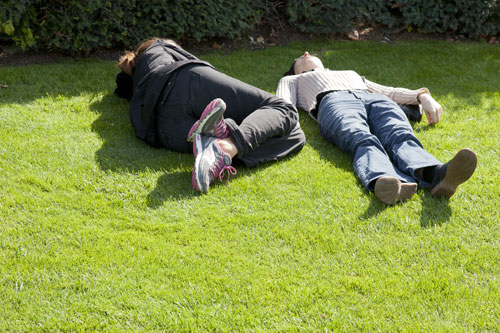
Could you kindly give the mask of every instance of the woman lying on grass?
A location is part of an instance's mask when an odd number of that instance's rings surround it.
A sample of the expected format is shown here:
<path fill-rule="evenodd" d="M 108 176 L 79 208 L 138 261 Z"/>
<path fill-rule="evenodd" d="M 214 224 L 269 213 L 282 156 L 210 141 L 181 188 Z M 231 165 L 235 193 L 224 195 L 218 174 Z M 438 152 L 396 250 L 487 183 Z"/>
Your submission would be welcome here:
<path fill-rule="evenodd" d="M 299 151 L 305 145 L 305 136 L 298 123 L 298 113 L 295 106 L 278 97 L 219 72 L 209 63 L 202 61 L 183 49 L 172 40 L 158 39 L 150 39 L 139 46 L 136 52 L 128 52 L 119 60 L 119 66 L 122 71 L 117 77 L 117 88 L 115 92 L 121 97 L 130 99 L 129 115 L 137 137 L 156 147 L 160 146 L 178 152 L 195 154 L 195 162 L 192 175 L 192 185 L 196 191 L 207 192 L 210 184 L 218 177 L 221 181 L 225 171 L 233 175 L 237 172 L 232 165 L 232 159 L 236 158 L 244 162 L 247 167 L 252 167 L 265 162 L 279 160 L 292 153 Z"/>
<path fill-rule="evenodd" d="M 373 191 L 378 199 L 387 204 L 408 200 L 416 191 L 418 186 L 431 188 L 431 195 L 438 196 L 451 197 L 459 185 L 471 177 L 477 165 L 477 157 L 470 149 L 462 149 L 447 163 L 443 164 L 425 150 L 414 134 L 405 114 L 397 104 L 421 104 L 430 124 L 439 123 L 443 108 L 432 98 L 427 88 L 415 90 L 387 87 L 369 81 L 352 71 L 334 71 L 325 69 L 320 59 L 305 52 L 302 56 L 296 59 L 289 70 L 279 82 L 276 94 L 311 114 L 313 118 L 317 120 L 321 134 L 329 141 L 353 156 L 354 169 L 362 183 L 368 190 Z"/>

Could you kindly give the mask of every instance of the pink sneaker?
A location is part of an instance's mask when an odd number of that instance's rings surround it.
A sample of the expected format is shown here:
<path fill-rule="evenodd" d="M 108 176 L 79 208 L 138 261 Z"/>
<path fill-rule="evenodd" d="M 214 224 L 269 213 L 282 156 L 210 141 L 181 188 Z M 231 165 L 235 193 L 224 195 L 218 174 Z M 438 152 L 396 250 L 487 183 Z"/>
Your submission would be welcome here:
<path fill-rule="evenodd" d="M 226 124 L 223 118 L 224 113 L 226 108 L 225 102 L 220 98 L 216 98 L 207 105 L 200 118 L 192 127 L 188 133 L 187 141 L 192 142 L 196 134 L 202 134 L 208 136 L 214 137 L 220 139 L 225 138 L 229 136 L 229 132 Z"/>
<path fill-rule="evenodd" d="M 218 178 L 222 181 L 225 171 L 227 171 L 227 182 L 231 175 L 235 175 L 237 172 L 235 168 L 231 166 L 232 160 L 230 156 L 222 150 L 218 142 L 218 139 L 212 137 L 196 134 L 194 143 L 193 144 L 193 150 L 196 157 L 192 175 L 192 185 L 194 189 L 203 193 L 208 192 L 209 185 L 212 183 Z"/>

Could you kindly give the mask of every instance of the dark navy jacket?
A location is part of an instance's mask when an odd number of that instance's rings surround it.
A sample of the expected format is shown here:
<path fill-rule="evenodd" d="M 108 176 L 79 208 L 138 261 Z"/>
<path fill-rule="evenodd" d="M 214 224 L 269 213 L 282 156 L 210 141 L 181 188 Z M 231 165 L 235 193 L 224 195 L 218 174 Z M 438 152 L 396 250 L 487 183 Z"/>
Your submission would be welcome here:
<path fill-rule="evenodd" d="M 155 121 L 158 104 L 163 102 L 167 99 L 176 79 L 176 75 L 179 69 L 184 68 L 190 65 L 201 65 L 213 67 L 208 63 L 200 60 L 188 52 L 179 47 L 177 47 L 162 40 L 158 40 L 136 58 L 136 66 L 132 76 L 132 93 L 129 112 L 130 119 L 135 131 L 136 136 L 144 140 L 149 144 L 153 146 L 160 146 L 156 136 L 156 126 Z M 117 77 L 117 94 L 123 97 L 127 97 L 127 89 L 125 85 L 130 86 L 130 78 L 126 78 L 126 74 L 120 73 Z"/>

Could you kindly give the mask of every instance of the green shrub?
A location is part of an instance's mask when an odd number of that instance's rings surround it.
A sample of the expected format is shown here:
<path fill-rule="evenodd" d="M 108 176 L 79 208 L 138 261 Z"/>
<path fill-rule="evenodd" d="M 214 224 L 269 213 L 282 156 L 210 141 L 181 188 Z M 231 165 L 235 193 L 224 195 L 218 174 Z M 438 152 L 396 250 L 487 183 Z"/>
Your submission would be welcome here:
<path fill-rule="evenodd" d="M 471 38 L 477 38 L 482 35 L 497 35 L 500 31 L 500 2 L 495 0 L 399 0 L 395 1 L 369 0 L 289 0 L 287 9 L 290 21 L 304 32 L 317 33 L 336 33 L 348 31 L 362 23 L 370 25 L 379 25 L 390 28 L 398 26 L 416 29 L 420 31 L 430 33 L 435 32 L 439 33 L 450 32 L 454 34 L 463 34 Z"/>
<path fill-rule="evenodd" d="M 35 41 L 31 27 L 33 26 L 35 15 L 34 7 L 33 6 L 34 0 L 1 0 L 4 2 L 0 6 L 0 40 L 3 39 L 13 40 L 24 49 L 31 47 L 35 44 Z"/>
<path fill-rule="evenodd" d="M 98 48 L 119 47 L 132 47 L 145 38 L 152 36 L 164 36 L 184 40 L 200 40 L 218 37 L 237 38 L 254 27 L 264 14 L 260 2 L 223 0 L 177 0 L 173 1 L 155 0 L 146 1 L 132 0 L 68 0 L 64 1 L 54 0 L 43 1 L 39 0 L 8 0 L 7 4 L 0 4 L 0 23 L 6 24 L 1 33 L 4 39 L 13 39 L 24 47 L 32 45 L 36 39 L 36 48 L 48 50 L 54 49 L 72 53 L 87 54 Z M 29 28 L 34 23 L 37 29 L 30 29 L 37 32 L 35 36 L 28 36 L 22 28 Z"/>
<path fill-rule="evenodd" d="M 362 22 L 369 25 L 381 22 L 390 27 L 394 26 L 397 22 L 390 12 L 385 4 L 388 1 L 380 0 L 356 1 L 314 0 L 289 0 L 287 10 L 289 17 L 289 22 L 298 28 L 303 32 L 322 34 L 344 32 L 358 26 Z"/>
<path fill-rule="evenodd" d="M 91 0 L 83 1 L 71 0 L 68 7 L 64 6 L 47 8 L 47 19 L 40 32 L 41 46 L 49 48 L 68 50 L 72 52 L 87 53 L 99 47 L 123 46 L 130 47 L 149 36 L 166 36 L 178 39 L 192 39 L 196 41 L 216 37 L 225 37 L 234 38 L 240 36 L 242 32 L 251 28 L 259 18 L 259 13 L 251 2 L 246 1 L 240 2 L 229 0 L 216 1 L 204 0 L 186 0 L 168 1 L 158 0 L 144 1 L 128 0 L 122 1 L 100 0 Z"/>
<path fill-rule="evenodd" d="M 499 33 L 500 29 L 500 2 L 493 0 L 437 0 L 433 1 L 421 0 L 401 0 L 402 5 L 400 8 L 404 23 L 408 26 L 412 26 L 424 32 L 451 32 L 457 34 L 463 34 L 475 39 L 481 35 L 495 35 Z"/>
<path fill-rule="evenodd" d="M 310 33 L 321 34 L 345 32 L 363 23 L 368 26 L 400 27 L 428 32 L 463 34 L 471 38 L 476 38 L 483 35 L 497 35 L 500 30 L 500 2 L 496 0 L 392 0 L 244 0 L 240 1 L 226 0 L 79 0 L 3 0 L 0 4 L 0 40 L 14 41 L 22 48 L 36 48 L 40 50 L 57 50 L 69 53 L 87 54 L 99 48 L 122 47 L 131 48 L 147 37 L 162 36 L 176 39 L 198 41 L 220 37 L 234 39 L 242 36 L 262 23 L 272 25 L 285 21 L 294 29 Z"/>

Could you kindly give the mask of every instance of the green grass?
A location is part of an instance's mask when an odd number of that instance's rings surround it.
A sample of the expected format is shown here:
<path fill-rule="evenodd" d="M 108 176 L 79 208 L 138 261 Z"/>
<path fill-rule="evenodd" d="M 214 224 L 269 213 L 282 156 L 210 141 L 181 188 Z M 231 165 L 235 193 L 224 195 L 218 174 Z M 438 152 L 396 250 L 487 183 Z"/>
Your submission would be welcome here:
<path fill-rule="evenodd" d="M 226 185 L 213 185 L 207 195 L 199 195 L 190 188 L 193 157 L 149 147 L 135 137 L 128 119 L 128 103 L 113 95 L 116 64 L 107 61 L 79 60 L 58 64 L 0 68 L 0 100 L 0 331 L 106 330 L 229 331 L 323 330 L 472 331 L 496 330 L 500 324 L 500 159 L 500 47 L 481 43 L 449 43 L 429 41 L 393 43 L 312 41 L 258 51 L 238 50 L 231 53 L 216 52 L 201 56 L 226 73 L 272 92 L 292 59 L 306 50 L 319 54 L 330 69 L 353 69 L 377 83 L 412 88 L 427 86 L 445 110 L 441 123 L 429 128 L 425 122 L 412 125 L 426 149 L 445 162 L 464 146 L 475 150 L 480 161 L 475 174 L 450 200 L 431 198 L 428 191 L 420 190 L 408 203 L 387 207 L 361 186 L 352 169 L 350 157 L 322 139 L 314 122 L 303 112 L 300 119 L 309 142 L 299 154 L 280 162 L 252 169 L 238 168 L 238 175 Z"/>

